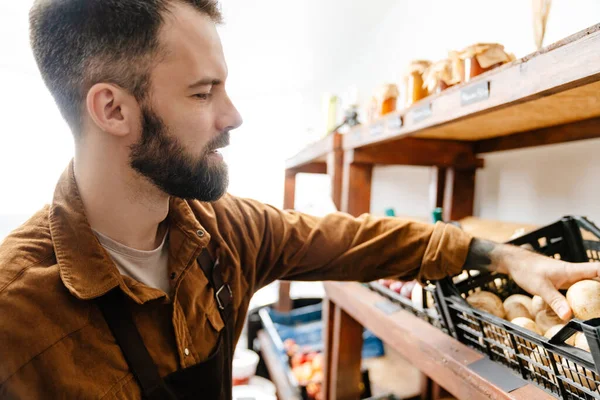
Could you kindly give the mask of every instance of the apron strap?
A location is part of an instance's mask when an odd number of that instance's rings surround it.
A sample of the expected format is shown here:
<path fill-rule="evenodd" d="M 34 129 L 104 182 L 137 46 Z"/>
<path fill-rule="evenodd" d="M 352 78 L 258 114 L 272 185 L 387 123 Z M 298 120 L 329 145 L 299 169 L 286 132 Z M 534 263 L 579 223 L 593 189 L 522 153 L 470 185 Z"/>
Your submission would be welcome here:
<path fill-rule="evenodd" d="M 125 359 L 132 373 L 140 385 L 143 397 L 147 399 L 175 399 L 175 397 L 166 386 L 159 374 L 158 369 L 147 350 L 144 344 L 141 336 L 134 322 L 130 311 L 125 300 L 124 294 L 117 288 L 100 297 L 96 301 L 107 323 L 123 353 Z"/>
<path fill-rule="evenodd" d="M 207 250 L 203 249 L 198 259 L 200 266 L 208 280 L 214 291 L 215 298 L 220 314 L 225 326 L 226 343 L 225 344 L 226 360 L 223 377 L 221 399 L 232 399 L 232 364 L 234 355 L 235 339 L 234 335 L 233 294 L 229 285 L 223 281 L 222 270 L 218 258 L 214 264 Z"/>
<path fill-rule="evenodd" d="M 198 258 L 200 266 L 213 289 L 215 298 L 219 311 L 224 323 L 227 324 L 231 316 L 233 307 L 233 294 L 229 285 L 223 281 L 222 272 L 218 258 L 213 264 L 211 257 L 205 247 Z"/>

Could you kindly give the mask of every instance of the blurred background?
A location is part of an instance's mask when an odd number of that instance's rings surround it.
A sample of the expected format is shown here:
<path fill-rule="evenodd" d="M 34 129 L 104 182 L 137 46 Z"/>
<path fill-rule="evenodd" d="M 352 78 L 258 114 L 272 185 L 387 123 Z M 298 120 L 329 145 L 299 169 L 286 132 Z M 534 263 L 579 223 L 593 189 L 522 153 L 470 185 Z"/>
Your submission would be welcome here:
<path fill-rule="evenodd" d="M 221 0 L 226 23 L 220 29 L 230 70 L 228 90 L 246 122 L 234 133 L 231 147 L 224 153 L 231 170 L 230 193 L 282 206 L 285 159 L 326 133 L 326 118 L 323 109 L 323 97 L 326 93 L 354 97 L 363 106 L 382 83 L 399 83 L 402 72 L 412 59 L 444 59 L 449 50 L 462 48 L 476 41 L 501 43 L 518 58 L 535 51 L 531 2 L 524 0 L 487 1 L 477 0 L 302 0 Z M 0 239 L 44 204 L 51 201 L 55 183 L 74 152 L 71 135 L 40 78 L 29 48 L 27 14 L 33 0 L 0 0 L 0 108 L 3 122 L 0 131 Z M 600 220 L 600 208 L 594 207 L 600 192 L 595 180 L 600 173 L 600 162 L 594 158 L 600 150 L 600 142 L 583 142 L 542 148 L 504 152 L 485 156 L 487 166 L 477 173 L 475 216 L 543 225 L 565 214 L 585 214 L 593 220 Z M 382 215 L 385 209 L 394 208 L 398 213 L 425 217 L 429 215 L 428 191 L 430 169 L 415 167 L 377 167 L 374 172 L 371 212 Z M 553 0 L 544 44 L 550 44 L 600 21 L 600 0 Z M 299 175 L 295 208 L 308 211 L 323 209 L 329 201 L 329 182 L 326 176 Z"/>

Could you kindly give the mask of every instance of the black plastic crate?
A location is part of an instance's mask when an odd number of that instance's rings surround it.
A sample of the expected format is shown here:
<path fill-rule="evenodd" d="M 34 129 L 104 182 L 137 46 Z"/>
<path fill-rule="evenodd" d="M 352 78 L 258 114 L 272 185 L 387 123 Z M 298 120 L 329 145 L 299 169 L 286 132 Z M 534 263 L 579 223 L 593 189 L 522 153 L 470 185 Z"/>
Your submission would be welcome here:
<path fill-rule="evenodd" d="M 558 397 L 566 399 L 600 399 L 600 377 L 597 370 L 600 365 L 600 319 L 587 321 L 573 320 L 550 340 L 486 312 L 472 308 L 465 300 L 470 294 L 483 290 L 495 293 L 503 300 L 511 294 L 526 294 L 507 275 L 493 273 L 480 273 L 476 271 L 464 280 L 455 284 L 450 277 L 440 281 L 436 284 L 437 298 L 444 312 L 450 333 L 461 342 L 470 346 L 489 356 L 493 360 L 507 366 L 524 378 Z M 513 240 L 507 243 L 527 248 L 550 257 L 572 262 L 598 261 L 600 257 L 600 229 L 585 218 L 568 216 L 552 224 Z M 563 343 L 577 331 L 584 332 L 591 350 L 591 354 Z"/>
<path fill-rule="evenodd" d="M 448 333 L 447 325 L 443 317 L 444 315 L 440 307 L 438 306 L 437 295 L 434 284 L 429 284 L 422 287 L 422 296 L 424 307 L 421 308 L 414 304 L 412 300 L 400 295 L 394 291 L 375 281 L 368 284 L 370 288 L 398 305 L 405 310 L 422 319 L 446 333 Z"/>

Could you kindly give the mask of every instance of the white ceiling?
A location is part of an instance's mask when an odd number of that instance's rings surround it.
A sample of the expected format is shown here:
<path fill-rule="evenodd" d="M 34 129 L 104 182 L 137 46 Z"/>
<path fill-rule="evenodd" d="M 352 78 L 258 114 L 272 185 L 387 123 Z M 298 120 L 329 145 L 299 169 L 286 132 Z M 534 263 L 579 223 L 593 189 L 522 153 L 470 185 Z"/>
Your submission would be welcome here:
<path fill-rule="evenodd" d="M 300 90 L 320 85 L 325 80 L 330 78 L 329 74 L 351 60 L 352 49 L 362 42 L 372 28 L 384 17 L 386 10 L 397 4 L 398 0 L 357 1 L 337 0 L 220 0 L 226 23 L 220 29 L 229 66 L 231 87 L 238 96 L 252 96 Z"/>

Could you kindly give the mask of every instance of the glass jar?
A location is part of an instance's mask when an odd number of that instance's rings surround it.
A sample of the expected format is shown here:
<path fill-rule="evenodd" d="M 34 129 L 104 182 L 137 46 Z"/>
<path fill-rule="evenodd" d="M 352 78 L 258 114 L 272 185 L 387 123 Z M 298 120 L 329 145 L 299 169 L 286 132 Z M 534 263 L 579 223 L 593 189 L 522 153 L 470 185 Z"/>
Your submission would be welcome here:
<path fill-rule="evenodd" d="M 429 94 L 439 93 L 446 89 L 454 84 L 452 80 L 451 59 L 444 59 L 433 64 L 424 72 L 424 86 Z"/>
<path fill-rule="evenodd" d="M 383 116 L 392 112 L 396 111 L 397 105 L 397 100 L 399 93 L 397 85 L 393 84 L 385 84 L 381 89 L 379 96 L 378 106 L 379 116 Z"/>
<path fill-rule="evenodd" d="M 404 91 L 404 105 L 408 107 L 429 95 L 429 93 L 426 87 L 424 87 L 424 73 L 431 64 L 431 61 L 419 60 L 420 61 L 415 61 L 410 64 L 403 83 Z"/>
<path fill-rule="evenodd" d="M 480 43 L 471 46 L 464 50 L 461 56 L 464 63 L 464 81 L 467 82 L 473 78 L 484 73 L 514 60 L 514 56 L 505 52 L 504 46 L 494 43 Z"/>
<path fill-rule="evenodd" d="M 495 68 L 503 64 L 501 63 L 497 63 L 487 67 L 483 68 L 478 61 L 476 56 L 470 56 L 472 57 L 465 58 L 464 61 L 465 81 L 468 82 L 473 78 Z"/>

